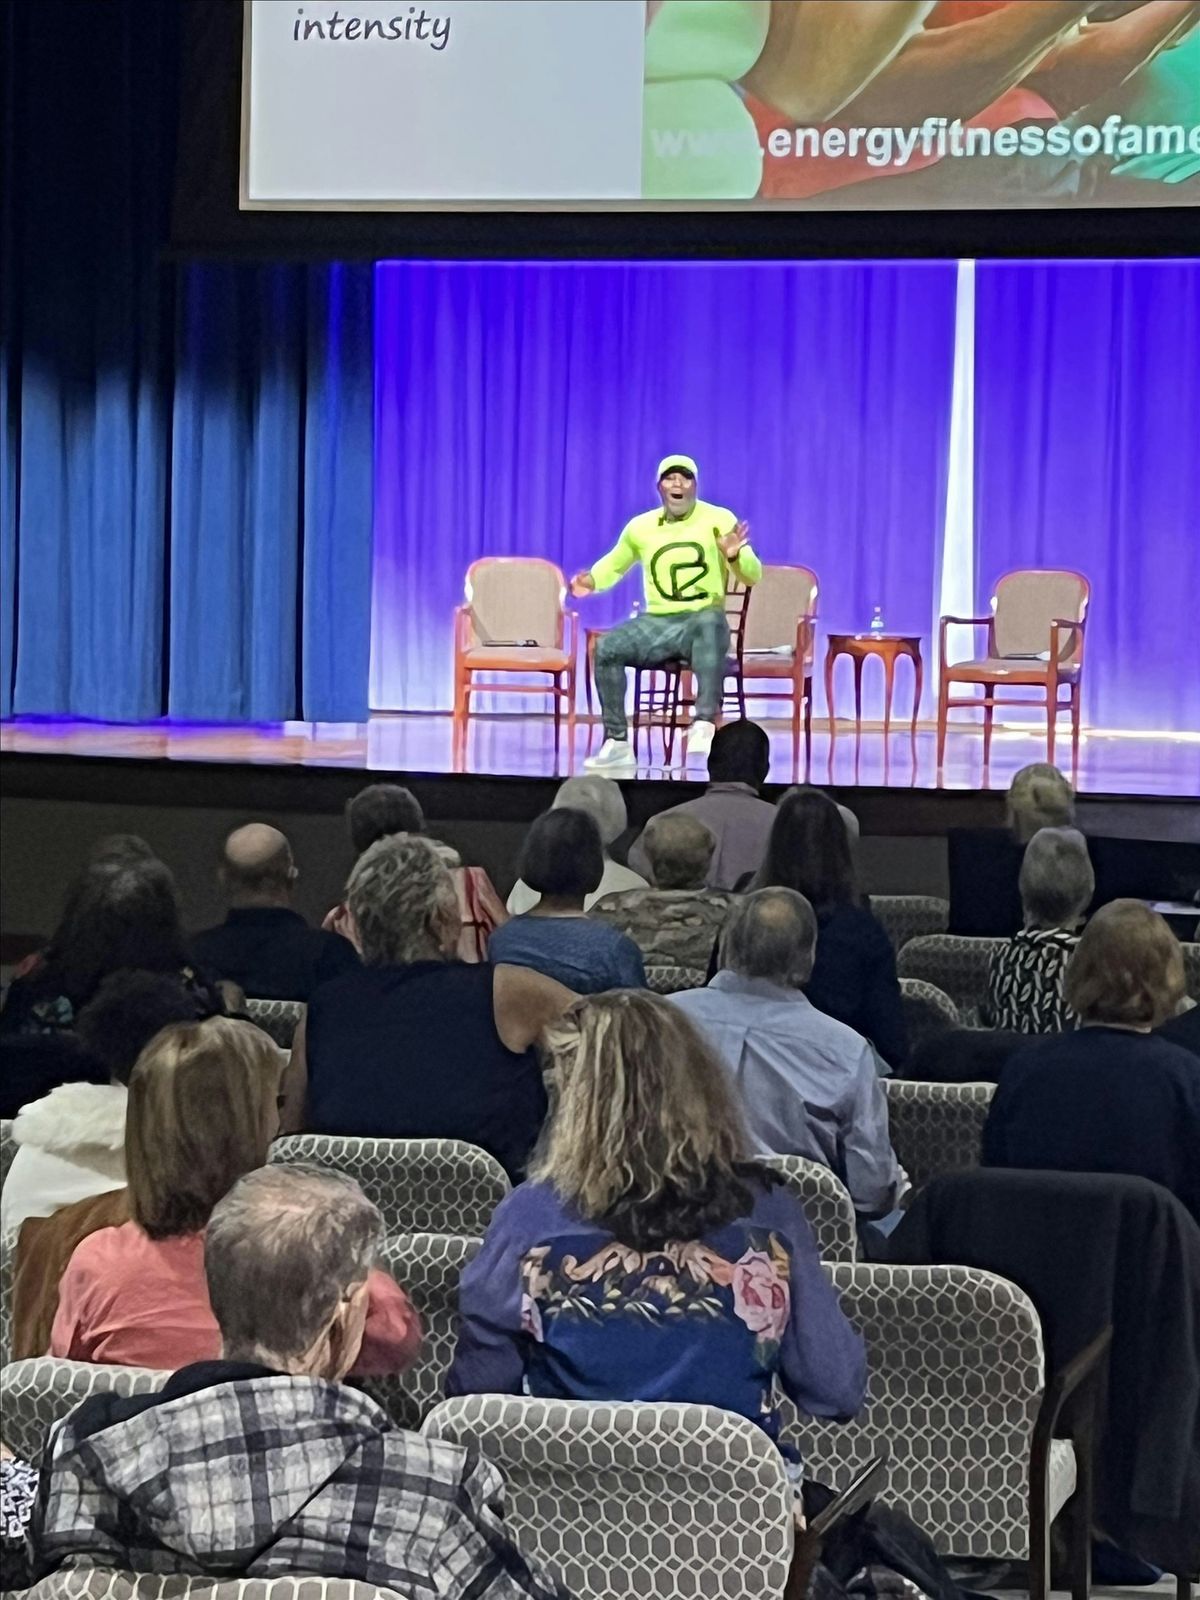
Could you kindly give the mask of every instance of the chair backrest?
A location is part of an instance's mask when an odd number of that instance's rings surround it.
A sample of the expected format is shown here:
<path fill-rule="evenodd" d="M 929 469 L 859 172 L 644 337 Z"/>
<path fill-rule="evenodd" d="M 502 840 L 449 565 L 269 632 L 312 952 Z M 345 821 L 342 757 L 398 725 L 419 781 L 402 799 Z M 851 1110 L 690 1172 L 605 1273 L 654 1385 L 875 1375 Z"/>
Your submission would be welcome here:
<path fill-rule="evenodd" d="M 925 1038 L 961 1026 L 958 1010 L 950 996 L 934 985 L 918 979 L 901 978 L 899 983 L 901 1002 L 910 1048 Z"/>
<path fill-rule="evenodd" d="M 804 614 L 816 614 L 819 588 L 817 575 L 806 566 L 764 565 L 762 579 L 752 588 L 744 636 L 744 650 L 789 650 L 795 646 L 797 619 Z"/>
<path fill-rule="evenodd" d="M 110 1391 L 125 1396 L 150 1392 L 160 1388 L 170 1374 L 161 1370 L 110 1365 L 101 1365 L 43 1357 L 8 1363 L 0 1372 L 0 1408 L 4 1441 L 18 1457 L 39 1466 L 49 1429 L 92 1394 Z"/>
<path fill-rule="evenodd" d="M 996 1085 L 992 1083 L 931 1083 L 893 1079 L 885 1081 L 891 1142 L 914 1187 L 943 1174 L 980 1166 L 982 1133 Z"/>
<path fill-rule="evenodd" d="M 645 968 L 647 987 L 653 992 L 659 994 L 672 994 L 704 987 L 709 976 L 704 969 L 670 964 L 647 964 Z"/>
<path fill-rule="evenodd" d="M 465 600 L 470 610 L 470 639 L 475 646 L 531 640 L 541 647 L 562 647 L 566 585 L 562 570 L 552 562 L 537 557 L 486 557 L 471 564 L 465 580 Z"/>
<path fill-rule="evenodd" d="M 1200 942 L 1181 942 L 1186 989 L 1189 996 L 1200 1003 Z"/>
<path fill-rule="evenodd" d="M 431 1233 L 482 1236 L 496 1207 L 510 1189 L 508 1178 L 496 1159 L 476 1146 L 457 1140 L 378 1139 L 328 1135 L 303 1134 L 281 1137 L 270 1146 L 271 1163 L 304 1162 L 339 1170 L 353 1177 L 383 1214 L 387 1234 Z"/>
<path fill-rule="evenodd" d="M 871 895 L 870 909 L 885 929 L 897 953 L 911 939 L 923 936 L 945 933 L 948 927 L 950 906 L 948 900 L 928 895 Z"/>
<path fill-rule="evenodd" d="M 195 1577 L 140 1574 L 88 1568 L 54 1573 L 32 1588 L 22 1592 L 22 1600 L 409 1600 L 398 1592 L 347 1579 L 297 1575 L 268 1578 L 240 1578 L 220 1580 Z"/>
<path fill-rule="evenodd" d="M 15 1155 L 17 1147 L 13 1135 L 13 1119 L 0 1119 L 0 1188 L 1 1190 Z"/>
<path fill-rule="evenodd" d="M 305 1013 L 305 1003 L 297 1000 L 277 1000 L 247 999 L 246 1006 L 247 1016 L 267 1033 L 281 1048 L 291 1051 L 294 1035 Z"/>
<path fill-rule="evenodd" d="M 792 1492 L 781 1455 L 762 1430 L 741 1417 L 710 1407 L 688 1405 L 590 1404 L 487 1395 L 445 1401 L 425 1422 L 425 1435 L 475 1446 L 497 1466 L 505 1481 L 506 1524 L 571 1595 L 583 1600 L 710 1600 L 769 1600 L 783 1594 L 794 1541 Z"/>
<path fill-rule="evenodd" d="M 433 1233 L 414 1233 L 385 1239 L 379 1262 L 402 1286 L 421 1315 L 424 1334 L 421 1359 L 403 1375 L 361 1380 L 361 1385 L 400 1425 L 415 1430 L 443 1396 L 445 1379 L 457 1344 L 459 1320 L 459 1283 L 462 1272 L 479 1251 L 481 1240 Z"/>
<path fill-rule="evenodd" d="M 853 1423 L 833 1425 L 802 1421 L 786 1397 L 781 1403 L 785 1440 L 799 1446 L 814 1477 L 835 1481 L 865 1466 L 886 1443 L 891 1449 L 886 1497 L 896 1500 L 941 1549 L 965 1556 L 1025 1558 L 1028 1550 L 1029 1447 L 1043 1389 L 1044 1359 L 1040 1324 L 1032 1302 L 1017 1286 L 991 1273 L 959 1266 L 898 1267 L 863 1264 L 828 1268 L 847 1316 L 864 1337 L 871 1363 L 867 1407 Z"/>
<path fill-rule="evenodd" d="M 993 954 L 1008 941 L 1000 938 L 971 937 L 942 933 L 915 937 L 905 943 L 897 955 L 897 972 L 900 977 L 919 979 L 937 986 L 954 1001 L 964 1022 L 972 1021 L 987 998 L 989 968 Z"/>
<path fill-rule="evenodd" d="M 857 1219 L 850 1194 L 835 1174 L 821 1163 L 800 1156 L 789 1155 L 759 1158 L 763 1164 L 774 1168 L 801 1202 L 816 1239 L 822 1259 L 830 1263 L 853 1263 L 857 1258 Z"/>
<path fill-rule="evenodd" d="M 1056 619 L 1083 621 L 1086 615 L 1090 594 L 1089 581 L 1078 572 L 1056 569 L 1034 570 L 1011 571 L 997 581 L 991 603 L 994 616 L 995 650 L 999 656 L 1030 654 L 1050 650 L 1052 622 Z M 1079 635 L 1073 631 L 1060 636 L 1061 661 L 1072 662 L 1081 652 Z"/>

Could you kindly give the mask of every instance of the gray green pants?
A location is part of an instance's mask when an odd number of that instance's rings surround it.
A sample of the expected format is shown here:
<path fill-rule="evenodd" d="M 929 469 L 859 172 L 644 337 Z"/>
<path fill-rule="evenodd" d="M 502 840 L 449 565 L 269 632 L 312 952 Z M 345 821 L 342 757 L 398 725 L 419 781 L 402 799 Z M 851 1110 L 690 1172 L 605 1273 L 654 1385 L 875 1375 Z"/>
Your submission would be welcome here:
<path fill-rule="evenodd" d="M 628 733 L 625 709 L 626 667 L 655 667 L 679 657 L 689 662 L 696 679 L 696 718 L 714 722 L 720 706 L 731 632 L 723 609 L 710 609 L 661 615 L 643 613 L 610 631 L 597 644 L 594 663 L 605 733 L 609 738 L 624 739 Z"/>

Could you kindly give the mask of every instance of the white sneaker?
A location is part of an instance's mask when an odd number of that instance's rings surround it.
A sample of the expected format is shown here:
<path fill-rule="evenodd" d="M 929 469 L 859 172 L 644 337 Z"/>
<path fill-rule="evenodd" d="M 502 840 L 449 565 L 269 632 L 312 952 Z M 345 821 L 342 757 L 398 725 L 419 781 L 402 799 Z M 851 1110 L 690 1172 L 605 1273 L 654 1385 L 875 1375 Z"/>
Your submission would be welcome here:
<path fill-rule="evenodd" d="M 625 739 L 606 738 L 600 749 L 596 755 L 586 758 L 583 764 L 586 770 L 594 772 L 611 772 L 618 769 L 636 770 L 636 761 L 630 743 Z"/>
<path fill-rule="evenodd" d="M 691 724 L 687 737 L 687 750 L 689 756 L 705 756 L 709 754 L 716 729 L 714 723 L 704 720 L 696 720 Z"/>

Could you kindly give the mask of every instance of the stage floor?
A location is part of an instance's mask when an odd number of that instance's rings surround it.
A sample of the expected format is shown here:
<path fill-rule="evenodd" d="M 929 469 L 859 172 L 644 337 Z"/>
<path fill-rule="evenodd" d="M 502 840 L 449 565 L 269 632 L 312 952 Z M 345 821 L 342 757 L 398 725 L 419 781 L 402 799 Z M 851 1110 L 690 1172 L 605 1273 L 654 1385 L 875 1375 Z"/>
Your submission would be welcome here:
<path fill-rule="evenodd" d="M 544 778 L 582 771 L 583 758 L 600 743 L 600 729 L 580 721 L 573 749 L 562 748 L 556 761 L 550 719 L 501 713 L 472 719 L 466 753 L 457 758 L 448 714 L 379 714 L 362 723 L 203 724 L 172 722 L 117 724 L 55 718 L 16 717 L 0 726 L 0 750 L 11 753 L 150 761 L 317 767 L 434 776 Z M 1002 793 L 1017 768 L 1045 758 L 1045 731 L 1002 728 L 994 735 L 991 765 L 984 767 L 979 728 L 963 727 L 949 734 L 944 769 L 938 773 L 934 730 L 892 732 L 885 744 L 881 729 L 867 727 L 857 739 L 851 726 L 840 725 L 834 737 L 819 723 L 814 730 L 811 769 L 793 769 L 790 734 L 783 723 L 765 720 L 772 744 L 771 782 L 786 783 L 805 779 L 837 786 Z M 1083 735 L 1077 771 L 1071 773 L 1069 738 L 1060 740 L 1057 759 L 1082 795 L 1200 800 L 1200 735 L 1162 736 L 1094 732 Z M 704 780 L 701 760 L 665 767 L 658 730 L 635 775 L 641 780 Z"/>

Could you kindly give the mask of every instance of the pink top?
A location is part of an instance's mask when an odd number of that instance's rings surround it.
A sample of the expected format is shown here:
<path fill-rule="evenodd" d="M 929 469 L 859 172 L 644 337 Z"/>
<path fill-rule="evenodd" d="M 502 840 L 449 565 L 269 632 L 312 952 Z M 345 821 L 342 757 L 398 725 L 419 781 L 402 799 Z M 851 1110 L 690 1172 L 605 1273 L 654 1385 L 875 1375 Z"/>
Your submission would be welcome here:
<path fill-rule="evenodd" d="M 104 1364 L 131 1365 L 172 1371 L 193 1362 L 219 1358 L 221 1346 L 220 1334 L 209 1303 L 204 1270 L 204 1233 L 197 1233 L 160 1240 L 151 1239 L 132 1221 L 119 1227 L 99 1229 L 83 1240 L 74 1251 L 59 1286 L 58 1307 L 51 1334 L 49 1355 Z M 351 1375 L 366 1376 L 398 1373 L 411 1365 L 419 1352 L 422 1334 L 419 1315 L 401 1288 L 385 1273 L 374 1269 L 369 1275 L 369 1301 L 363 1343 Z"/>

